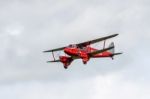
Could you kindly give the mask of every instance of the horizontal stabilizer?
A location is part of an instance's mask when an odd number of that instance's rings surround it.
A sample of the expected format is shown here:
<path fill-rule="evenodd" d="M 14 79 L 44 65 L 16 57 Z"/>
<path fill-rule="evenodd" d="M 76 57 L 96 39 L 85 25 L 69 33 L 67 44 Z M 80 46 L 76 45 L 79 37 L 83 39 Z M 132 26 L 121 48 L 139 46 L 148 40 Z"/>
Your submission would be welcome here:
<path fill-rule="evenodd" d="M 124 53 L 114 53 L 113 56 L 122 54 Z"/>

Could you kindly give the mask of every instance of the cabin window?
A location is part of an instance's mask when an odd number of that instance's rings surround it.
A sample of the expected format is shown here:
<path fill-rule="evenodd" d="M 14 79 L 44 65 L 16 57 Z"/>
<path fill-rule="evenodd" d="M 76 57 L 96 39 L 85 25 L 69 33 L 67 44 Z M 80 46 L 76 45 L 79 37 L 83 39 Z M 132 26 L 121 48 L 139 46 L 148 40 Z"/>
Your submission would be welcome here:
<path fill-rule="evenodd" d="M 76 45 L 69 45 L 70 48 L 76 48 Z"/>

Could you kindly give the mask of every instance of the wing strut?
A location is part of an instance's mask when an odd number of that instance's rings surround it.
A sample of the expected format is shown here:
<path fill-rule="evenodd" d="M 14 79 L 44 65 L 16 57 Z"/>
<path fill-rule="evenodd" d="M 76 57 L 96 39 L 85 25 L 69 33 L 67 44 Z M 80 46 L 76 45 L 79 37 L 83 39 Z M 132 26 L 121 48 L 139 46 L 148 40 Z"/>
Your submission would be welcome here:
<path fill-rule="evenodd" d="M 105 39 L 104 42 L 103 49 L 105 49 L 105 45 L 106 41 Z"/>
<path fill-rule="evenodd" d="M 52 54 L 54 61 L 56 60 L 54 54 L 52 50 Z"/>

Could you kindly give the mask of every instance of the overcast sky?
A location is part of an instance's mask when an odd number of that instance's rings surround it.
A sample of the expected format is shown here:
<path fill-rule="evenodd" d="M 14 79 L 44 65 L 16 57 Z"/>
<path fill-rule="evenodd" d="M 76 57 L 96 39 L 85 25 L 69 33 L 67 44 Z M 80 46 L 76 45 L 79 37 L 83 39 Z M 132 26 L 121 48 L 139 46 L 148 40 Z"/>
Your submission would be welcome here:
<path fill-rule="evenodd" d="M 150 60 L 149 62 L 150 50 L 150 1 L 148 0 L 0 0 L 0 73 L 0 98 L 3 99 L 150 99 Z M 69 44 L 82 42 L 88 40 L 90 40 L 104 36 L 110 35 L 115 33 L 119 33 L 119 36 L 108 41 L 107 44 L 108 47 L 109 42 L 114 41 L 116 48 L 116 52 L 124 52 L 124 55 L 116 56 L 114 60 L 109 59 L 91 59 L 87 65 L 83 65 L 81 60 L 75 60 L 69 68 L 66 71 L 61 63 L 51 64 L 47 64 L 46 61 L 52 59 L 50 52 L 46 54 L 41 51 L 64 46 Z"/>

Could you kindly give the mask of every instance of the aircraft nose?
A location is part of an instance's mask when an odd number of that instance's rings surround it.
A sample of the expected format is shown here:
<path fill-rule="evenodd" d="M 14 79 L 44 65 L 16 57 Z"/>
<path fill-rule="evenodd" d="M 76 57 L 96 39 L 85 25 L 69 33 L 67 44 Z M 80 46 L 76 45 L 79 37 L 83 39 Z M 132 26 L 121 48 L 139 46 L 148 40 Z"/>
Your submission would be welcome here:
<path fill-rule="evenodd" d="M 66 53 L 70 52 L 70 49 L 69 48 L 65 48 L 64 51 Z"/>

